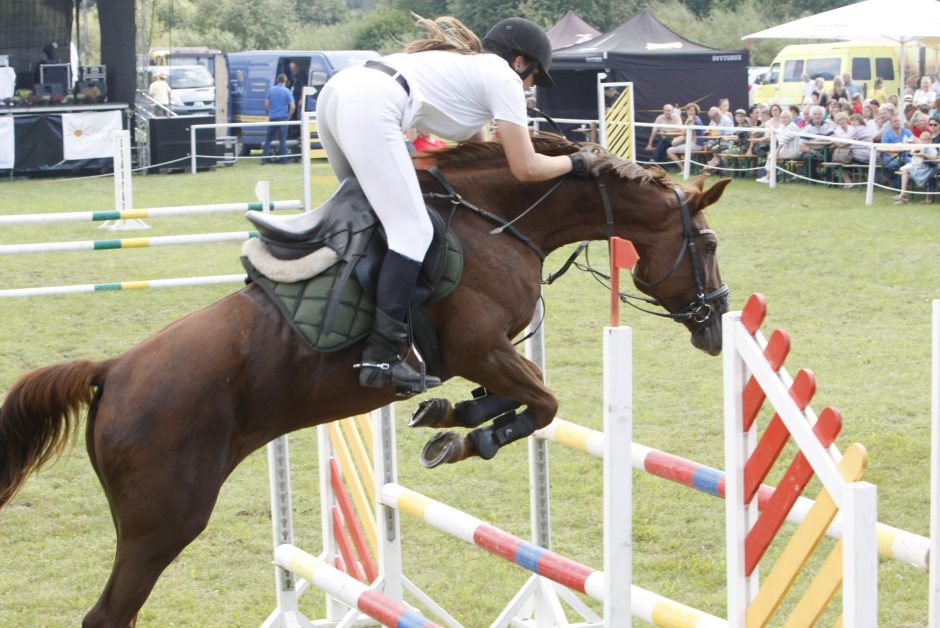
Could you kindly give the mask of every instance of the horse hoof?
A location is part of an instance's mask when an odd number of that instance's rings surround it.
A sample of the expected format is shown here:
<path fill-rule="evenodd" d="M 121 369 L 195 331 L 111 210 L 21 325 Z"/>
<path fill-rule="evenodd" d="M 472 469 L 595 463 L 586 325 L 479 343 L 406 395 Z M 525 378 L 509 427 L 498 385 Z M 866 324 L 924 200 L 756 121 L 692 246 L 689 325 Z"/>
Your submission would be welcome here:
<path fill-rule="evenodd" d="M 414 411 L 408 425 L 410 427 L 437 427 L 450 416 L 453 411 L 453 407 L 451 403 L 448 399 L 440 398 L 433 398 L 433 399 L 422 401 Z"/>
<path fill-rule="evenodd" d="M 458 462 L 462 456 L 465 438 L 454 432 L 446 432 L 442 433 L 438 433 L 427 442 L 420 455 L 420 462 L 426 468 L 434 468 L 442 464 Z"/>

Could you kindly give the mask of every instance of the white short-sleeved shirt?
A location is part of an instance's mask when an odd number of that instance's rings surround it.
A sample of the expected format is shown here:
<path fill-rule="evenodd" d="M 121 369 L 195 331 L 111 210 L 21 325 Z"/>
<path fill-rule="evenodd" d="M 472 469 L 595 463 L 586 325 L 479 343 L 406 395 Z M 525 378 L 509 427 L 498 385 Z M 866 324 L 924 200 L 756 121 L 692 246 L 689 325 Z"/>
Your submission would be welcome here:
<path fill-rule="evenodd" d="M 471 136 L 493 119 L 502 120 L 526 127 L 526 105 L 522 81 L 505 60 L 493 54 L 462 54 L 444 51 L 426 51 L 415 53 L 398 53 L 383 58 L 383 62 L 400 72 L 408 82 L 411 96 L 402 125 L 405 129 L 415 127 L 451 140 L 462 140 Z"/>

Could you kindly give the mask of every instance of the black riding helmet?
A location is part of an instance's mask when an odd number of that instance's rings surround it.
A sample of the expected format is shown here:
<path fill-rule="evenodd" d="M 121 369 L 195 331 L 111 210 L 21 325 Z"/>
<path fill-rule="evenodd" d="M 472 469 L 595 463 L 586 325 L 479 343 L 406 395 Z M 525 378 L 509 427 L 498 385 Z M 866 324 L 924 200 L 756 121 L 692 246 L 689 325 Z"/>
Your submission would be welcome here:
<path fill-rule="evenodd" d="M 520 54 L 535 63 L 540 70 L 535 80 L 536 85 L 542 87 L 552 87 L 554 82 L 548 71 L 551 65 L 552 53 L 551 43 L 543 30 L 534 23 L 523 18 L 513 17 L 502 20 L 492 27 L 483 38 L 484 47 L 496 53 L 510 61 L 513 53 Z M 524 81 L 535 69 L 534 65 L 530 65 L 521 75 Z"/>

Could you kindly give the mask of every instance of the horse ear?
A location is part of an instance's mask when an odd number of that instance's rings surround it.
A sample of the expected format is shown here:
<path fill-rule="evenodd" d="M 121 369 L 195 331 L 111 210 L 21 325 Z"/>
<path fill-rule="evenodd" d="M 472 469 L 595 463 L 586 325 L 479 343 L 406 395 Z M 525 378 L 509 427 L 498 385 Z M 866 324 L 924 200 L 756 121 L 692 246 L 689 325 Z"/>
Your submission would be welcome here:
<path fill-rule="evenodd" d="M 699 204 L 698 209 L 700 211 L 711 205 L 715 204 L 721 197 L 727 185 L 731 183 L 732 179 L 728 178 L 721 179 L 707 190 L 703 191 Z"/>
<path fill-rule="evenodd" d="M 694 186 L 700 191 L 704 191 L 704 182 L 708 179 L 710 175 L 706 173 L 702 173 L 694 177 L 691 183 Z"/>

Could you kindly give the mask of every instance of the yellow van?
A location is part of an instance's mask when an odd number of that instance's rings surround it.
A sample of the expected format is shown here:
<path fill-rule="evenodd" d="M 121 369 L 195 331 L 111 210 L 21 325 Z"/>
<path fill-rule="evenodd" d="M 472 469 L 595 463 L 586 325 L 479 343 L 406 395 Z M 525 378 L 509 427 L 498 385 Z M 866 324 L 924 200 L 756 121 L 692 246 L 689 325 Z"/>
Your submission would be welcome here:
<path fill-rule="evenodd" d="M 782 105 L 801 104 L 803 99 L 802 75 L 806 72 L 811 78 L 822 77 L 826 80 L 826 90 L 832 90 L 832 78 L 847 71 L 852 73 L 853 83 L 865 85 L 866 94 L 871 92 L 876 77 L 882 77 L 886 94 L 900 94 L 900 66 L 901 46 L 888 44 L 857 41 L 845 41 L 828 43 L 788 45 L 776 56 L 767 72 L 758 79 L 753 102 L 768 104 L 777 103 Z M 904 48 L 906 54 L 905 77 L 920 76 L 928 71 L 933 71 L 937 65 L 937 49 L 909 45 Z"/>

